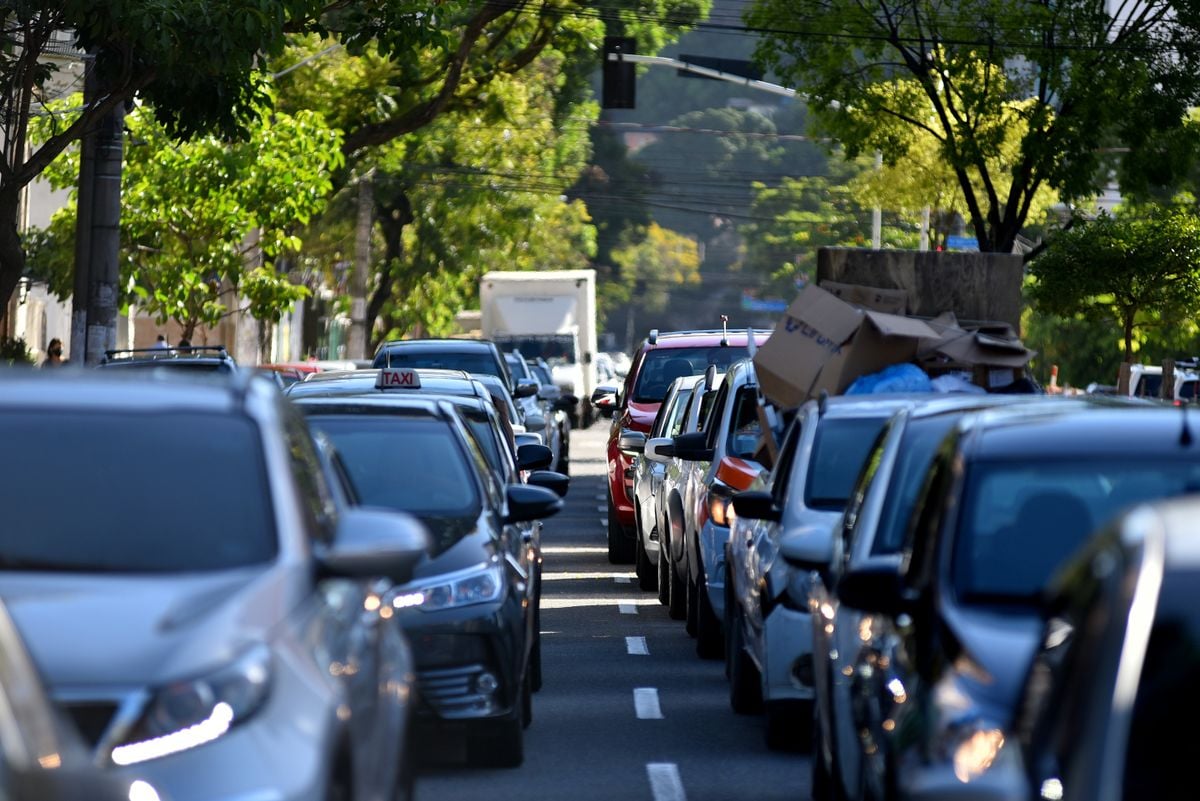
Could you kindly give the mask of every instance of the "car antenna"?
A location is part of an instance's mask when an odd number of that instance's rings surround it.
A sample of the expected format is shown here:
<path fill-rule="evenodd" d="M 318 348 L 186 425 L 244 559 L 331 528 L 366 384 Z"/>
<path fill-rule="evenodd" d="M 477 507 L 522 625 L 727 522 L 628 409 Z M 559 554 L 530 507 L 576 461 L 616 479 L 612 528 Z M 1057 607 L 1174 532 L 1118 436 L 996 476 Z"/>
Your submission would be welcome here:
<path fill-rule="evenodd" d="M 1181 408 L 1183 416 L 1183 425 L 1179 441 L 1180 447 L 1189 447 L 1193 441 L 1193 437 L 1190 429 L 1187 410 L 1189 403 L 1185 399 L 1181 404 Z"/>
<path fill-rule="evenodd" d="M 722 338 L 720 345 L 724 347 L 729 345 L 728 336 L 728 315 L 722 314 L 720 317 L 722 324 L 723 331 Z"/>

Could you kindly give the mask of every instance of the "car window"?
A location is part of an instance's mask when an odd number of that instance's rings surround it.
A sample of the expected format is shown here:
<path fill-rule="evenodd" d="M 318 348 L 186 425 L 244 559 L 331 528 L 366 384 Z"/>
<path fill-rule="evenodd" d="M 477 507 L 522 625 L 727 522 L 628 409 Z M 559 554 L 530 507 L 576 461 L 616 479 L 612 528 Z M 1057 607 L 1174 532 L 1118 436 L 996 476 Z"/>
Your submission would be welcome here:
<path fill-rule="evenodd" d="M 485 460 L 490 470 L 507 480 L 508 476 L 508 467 L 500 451 L 499 442 L 490 417 L 484 409 L 463 408 L 458 411 L 466 423 L 468 432 L 473 438 Z"/>
<path fill-rule="evenodd" d="M 878 416 L 863 418 L 823 418 L 818 426 L 808 469 L 804 497 L 805 505 L 810 508 L 840 511 L 844 507 L 869 451 L 888 418 Z"/>
<path fill-rule="evenodd" d="M 653 349 L 645 352 L 632 393 L 632 401 L 640 403 L 662 402 L 674 379 L 684 376 L 703 374 L 710 364 L 715 365 L 719 373 L 723 372 L 734 362 L 747 356 L 749 351 L 744 347 L 699 347 L 689 348 L 673 347 Z"/>
<path fill-rule="evenodd" d="M 1125 508 L 1144 501 L 1194 492 L 1200 487 L 1200 465 L 1160 454 L 1140 456 L 1134 451 L 1122 459 L 1072 459 L 1040 460 L 1036 463 L 1016 462 L 979 462 L 969 467 L 954 542 L 953 569 L 954 588 L 964 602 L 1015 604 L 1036 604 L 1048 579 L 1070 554 L 1079 548 L 1091 534 Z"/>
<path fill-rule="evenodd" d="M 777 508 L 783 508 L 786 500 L 787 490 L 801 436 L 802 426 L 800 416 L 787 428 L 773 469 L 771 481 L 771 492 Z"/>
<path fill-rule="evenodd" d="M 7 455 L 20 454 L 20 458 L 0 459 L 0 506 L 6 513 L 0 532 L 0 569 L 151 573 L 204 572 L 264 564 L 274 559 L 279 547 L 260 429 L 248 418 L 191 411 L 121 413 L 101 411 L 48 413 L 44 410 L 10 410 L 0 417 L 0 440 Z M 96 465 L 111 462 L 114 454 L 121 454 L 120 470 L 96 470 Z"/>
<path fill-rule="evenodd" d="M 375 359 L 374 367 L 413 368 L 432 368 L 460 370 L 470 373 L 481 373 L 500 377 L 507 381 L 507 376 L 493 356 L 486 351 L 470 352 L 444 352 L 404 349 L 388 350 L 384 349 Z"/>
<path fill-rule="evenodd" d="M 726 450 L 729 455 L 742 458 L 751 458 L 757 450 L 762 433 L 758 415 L 758 402 L 757 391 L 752 387 L 744 387 L 737 393 L 729 430 Z"/>
<path fill-rule="evenodd" d="M 721 428 L 720 423 L 724 416 L 724 411 L 727 405 L 729 393 L 728 384 L 724 383 L 716 392 L 715 396 L 710 405 L 705 412 L 700 430 L 708 433 L 705 439 L 707 448 L 711 449 L 715 448 L 717 439 Z"/>
<path fill-rule="evenodd" d="M 697 421 L 697 431 L 707 431 L 706 426 L 708 426 L 713 418 L 713 410 L 718 396 L 719 390 L 710 390 L 701 396 Z"/>
<path fill-rule="evenodd" d="M 839 528 L 842 539 L 842 558 L 843 562 L 849 559 L 853 534 L 857 526 L 858 518 L 865 500 L 869 493 L 887 450 L 889 439 L 895 429 L 895 423 L 889 422 L 879 433 L 866 458 L 862 469 L 847 502 L 844 516 Z"/>
<path fill-rule="evenodd" d="M 891 478 L 872 543 L 872 554 L 889 554 L 898 552 L 903 544 L 907 524 L 911 517 L 923 479 L 941 443 L 959 419 L 959 415 L 946 414 L 910 421 L 904 433 L 891 474 Z"/>
<path fill-rule="evenodd" d="M 312 534 L 318 541 L 326 543 L 333 541 L 336 525 L 336 511 L 331 490 L 325 479 L 325 474 L 310 433 L 299 410 L 293 405 L 287 404 L 282 406 L 285 411 L 285 433 L 292 473 L 300 494 Z"/>
<path fill-rule="evenodd" d="M 681 389 L 677 395 L 666 424 L 664 436 L 669 436 L 674 437 L 681 433 L 686 416 L 688 405 L 693 393 L 691 389 Z"/>
<path fill-rule="evenodd" d="M 467 455 L 458 444 L 453 430 L 445 421 L 387 415 L 309 414 L 309 424 L 329 436 L 340 453 L 363 504 L 394 509 L 418 515 L 441 516 L 472 516 L 478 513 L 480 500 Z"/>

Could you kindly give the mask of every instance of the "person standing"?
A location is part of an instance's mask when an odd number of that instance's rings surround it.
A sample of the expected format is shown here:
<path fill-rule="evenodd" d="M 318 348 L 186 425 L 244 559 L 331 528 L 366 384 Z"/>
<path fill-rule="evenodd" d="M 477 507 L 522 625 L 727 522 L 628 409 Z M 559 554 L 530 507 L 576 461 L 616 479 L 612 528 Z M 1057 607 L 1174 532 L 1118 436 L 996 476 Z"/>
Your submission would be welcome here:
<path fill-rule="evenodd" d="M 63 346 L 60 338 L 53 338 L 49 343 L 47 349 L 47 358 L 41 363 L 43 368 L 61 367 L 67 363 L 62 357 L 63 351 Z"/>
<path fill-rule="evenodd" d="M 169 349 L 166 339 L 164 335 L 161 334 L 157 336 L 156 341 L 152 347 L 152 349 L 161 350 L 165 350 Z"/>

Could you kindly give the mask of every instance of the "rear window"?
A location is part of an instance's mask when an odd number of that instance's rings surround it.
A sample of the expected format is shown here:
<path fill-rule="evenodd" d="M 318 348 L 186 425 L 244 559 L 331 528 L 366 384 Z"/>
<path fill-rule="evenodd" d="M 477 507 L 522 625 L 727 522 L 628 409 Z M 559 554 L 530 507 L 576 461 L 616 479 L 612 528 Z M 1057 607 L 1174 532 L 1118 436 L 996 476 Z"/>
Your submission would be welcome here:
<path fill-rule="evenodd" d="M 872 546 L 872 552 L 876 554 L 888 554 L 897 552 L 903 544 L 908 523 L 927 472 L 940 445 L 959 419 L 960 415 L 948 414 L 910 422 L 900 443 L 878 526 Z"/>
<path fill-rule="evenodd" d="M 0 569 L 99 572 L 163 573 L 216 571 L 266 563 L 275 558 L 278 545 L 259 430 L 250 420 L 224 415 L 179 411 L 168 413 L 7 411 L 0 419 L 0 441 L 7 458 L 0 459 L 0 506 L 5 512 L 0 531 Z"/>
<path fill-rule="evenodd" d="M 447 352 L 402 350 L 384 351 L 377 355 L 373 366 L 377 368 L 389 366 L 396 368 L 434 368 L 460 370 L 470 373 L 480 373 L 492 375 L 507 379 L 496 359 L 488 352 Z"/>
<path fill-rule="evenodd" d="M 441 420 L 408 418 L 396 415 L 350 415 L 317 413 L 308 417 L 310 426 L 325 433 L 334 443 L 362 504 L 399 510 L 418 515 L 449 516 L 474 516 L 480 509 L 480 499 L 467 457 L 448 424 Z"/>
<path fill-rule="evenodd" d="M 718 373 L 722 373 L 734 362 L 749 356 L 746 347 L 658 348 L 646 351 L 638 373 L 631 400 L 640 403 L 659 403 L 663 401 L 674 380 L 678 377 L 703 374 L 711 363 L 715 365 Z"/>
<path fill-rule="evenodd" d="M 805 505 L 810 508 L 839 511 L 845 507 L 865 460 L 888 418 L 882 416 L 869 418 L 845 418 L 823 419 L 818 428 L 808 469 L 805 492 Z"/>

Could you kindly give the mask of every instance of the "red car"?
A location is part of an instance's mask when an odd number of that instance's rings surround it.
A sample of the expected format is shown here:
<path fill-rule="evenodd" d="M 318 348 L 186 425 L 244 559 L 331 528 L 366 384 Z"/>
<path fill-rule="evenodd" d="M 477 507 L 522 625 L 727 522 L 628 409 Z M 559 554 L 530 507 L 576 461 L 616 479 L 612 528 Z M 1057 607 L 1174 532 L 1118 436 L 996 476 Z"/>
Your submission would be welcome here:
<path fill-rule="evenodd" d="M 715 365 L 718 372 L 723 373 L 731 363 L 748 355 L 746 331 L 725 333 L 721 330 L 712 330 L 659 333 L 654 329 L 635 354 L 616 405 L 607 446 L 608 502 L 608 556 L 611 563 L 629 563 L 634 561 L 636 532 L 634 526 L 632 455 L 618 449 L 618 440 L 622 431 L 648 432 L 671 383 L 680 376 L 703 374 L 709 365 Z M 761 346 L 770 335 L 769 331 L 755 330 L 755 343 Z M 610 394 L 593 399 L 598 409 L 613 401 Z"/>

